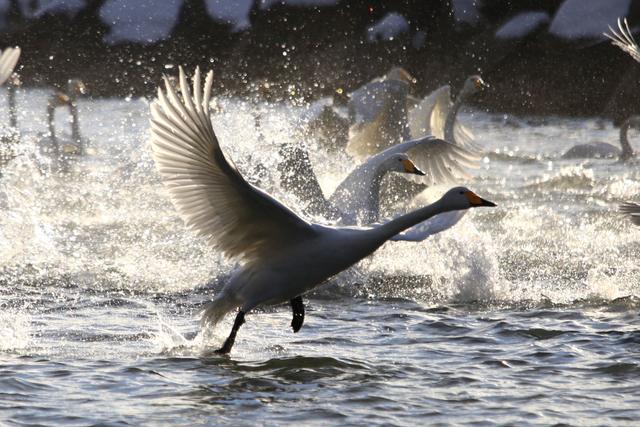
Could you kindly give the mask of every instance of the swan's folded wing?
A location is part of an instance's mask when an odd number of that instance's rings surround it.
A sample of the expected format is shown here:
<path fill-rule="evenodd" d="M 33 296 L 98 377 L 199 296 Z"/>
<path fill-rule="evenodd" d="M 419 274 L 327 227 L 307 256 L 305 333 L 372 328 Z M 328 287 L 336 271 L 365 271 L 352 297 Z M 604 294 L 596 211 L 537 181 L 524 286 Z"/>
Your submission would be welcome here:
<path fill-rule="evenodd" d="M 406 153 L 416 166 L 426 174 L 423 176 L 408 174 L 401 175 L 410 181 L 432 185 L 458 182 L 470 179 L 468 169 L 479 167 L 479 156 L 475 153 L 441 139 L 430 137 L 425 137 L 414 140 L 407 141 L 389 148 L 379 155 L 384 153 L 388 155 L 396 153 Z"/>
<path fill-rule="evenodd" d="M 619 208 L 621 212 L 628 214 L 628 216 L 635 225 L 640 225 L 640 204 L 635 203 L 631 202 L 625 202 L 620 205 Z"/>
<path fill-rule="evenodd" d="M 390 240 L 397 241 L 407 241 L 420 242 L 431 236 L 446 230 L 458 223 L 467 212 L 467 210 L 458 210 L 456 211 L 444 212 L 418 224 L 403 232 L 391 238 Z"/>
<path fill-rule="evenodd" d="M 612 42 L 612 44 L 629 54 L 636 61 L 640 62 L 640 49 L 631 33 L 626 17 L 623 22 L 618 18 L 618 32 L 609 26 L 610 33 L 604 33 Z"/>
<path fill-rule="evenodd" d="M 11 75 L 12 74 L 20 56 L 21 50 L 19 47 L 14 48 L 10 47 L 0 53 L 0 85 L 4 84 Z"/>
<path fill-rule="evenodd" d="M 419 138 L 425 136 L 431 135 L 441 139 L 444 138 L 444 127 L 448 113 L 451 107 L 451 93 L 449 84 L 435 90 L 425 97 L 416 107 L 409 111 L 408 118 L 412 138 Z"/>
<path fill-rule="evenodd" d="M 200 72 L 197 68 L 193 81 L 193 96 L 183 72 L 180 68 L 180 97 L 165 77 L 166 94 L 159 88 L 158 99 L 151 105 L 151 145 L 155 162 L 172 201 L 185 223 L 199 235 L 207 238 L 209 243 L 223 251 L 228 256 L 238 257 L 250 263 L 263 259 L 277 252 L 284 246 L 295 244 L 301 240 L 315 235 L 313 227 L 289 209 L 266 193 L 248 183 L 225 157 L 220 147 L 209 117 L 209 104 L 213 73 L 208 73 L 203 91 Z"/>

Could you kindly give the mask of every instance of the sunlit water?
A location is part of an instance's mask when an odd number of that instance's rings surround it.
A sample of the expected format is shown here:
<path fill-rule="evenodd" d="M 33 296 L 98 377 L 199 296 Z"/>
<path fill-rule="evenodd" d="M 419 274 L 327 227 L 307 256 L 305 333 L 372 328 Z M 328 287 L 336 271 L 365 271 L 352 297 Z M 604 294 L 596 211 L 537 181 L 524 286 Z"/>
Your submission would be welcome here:
<path fill-rule="evenodd" d="M 463 116 L 489 154 L 467 185 L 500 207 L 473 210 L 454 228 L 420 243 L 393 242 L 308 297 L 306 323 L 298 334 L 291 333 L 289 306 L 273 307 L 249 315 L 229 358 L 211 354 L 229 331 L 228 318 L 206 342 L 199 333 L 197 313 L 235 266 L 184 229 L 161 185 L 148 151 L 148 104 L 142 100 L 81 101 L 81 129 L 91 143 L 91 154 L 76 164 L 67 176 L 53 175 L 35 145 L 43 129 L 45 91 L 29 91 L 19 96 L 24 144 L 0 181 L 0 308 L 0 424 L 19 425 L 218 425 L 277 425 L 288 421 L 306 425 L 525 424 L 637 424 L 640 419 L 639 311 L 640 307 L 640 231 L 616 212 L 618 202 L 640 196 L 637 166 L 614 164 L 612 160 L 563 161 L 558 156 L 574 144 L 598 140 L 616 142 L 618 133 L 611 124 L 590 120 L 521 120 L 477 113 Z M 261 183 L 291 206 L 302 207 L 304 202 L 281 191 L 276 173 L 280 143 L 295 140 L 304 110 L 223 100 L 214 124 L 227 151 L 249 179 Z M 356 165 L 344 155 L 328 154 L 319 147 L 311 154 L 327 193 Z M 413 204 L 422 204 L 444 190 L 435 188 Z M 253 124 L 259 114 L 265 136 L 260 137 Z M 60 113 L 58 129 L 68 127 Z"/>

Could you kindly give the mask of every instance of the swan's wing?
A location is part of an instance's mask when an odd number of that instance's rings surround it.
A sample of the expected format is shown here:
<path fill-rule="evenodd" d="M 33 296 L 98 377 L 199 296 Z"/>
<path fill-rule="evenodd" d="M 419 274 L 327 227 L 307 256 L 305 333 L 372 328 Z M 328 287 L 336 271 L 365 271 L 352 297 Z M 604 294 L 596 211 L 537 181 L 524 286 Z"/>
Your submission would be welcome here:
<path fill-rule="evenodd" d="M 398 153 L 406 153 L 416 166 L 425 173 L 425 176 L 402 174 L 402 176 L 410 181 L 432 185 L 463 181 L 469 179 L 468 169 L 479 167 L 479 156 L 475 153 L 464 148 L 440 139 L 429 136 L 394 145 L 376 156 L 387 156 Z"/>
<path fill-rule="evenodd" d="M 631 55 L 634 60 L 640 62 L 640 49 L 631 33 L 626 17 L 623 22 L 618 18 L 618 32 L 611 27 L 609 27 L 611 34 L 607 33 L 603 34 L 611 40 L 613 45 L 617 46 L 622 50 Z"/>
<path fill-rule="evenodd" d="M 407 99 L 409 87 L 407 83 L 396 80 L 387 80 L 371 82 L 352 93 L 348 104 L 349 114 L 352 124 L 349 130 L 349 141 L 347 145 L 347 153 L 361 159 L 366 156 L 371 155 L 400 140 L 409 137 L 409 130 L 407 124 Z"/>
<path fill-rule="evenodd" d="M 458 120 L 456 120 L 454 124 L 454 133 L 455 143 L 460 146 L 468 150 L 477 154 L 482 153 L 482 149 L 475 141 L 475 137 L 470 129 L 469 129 Z"/>
<path fill-rule="evenodd" d="M 409 229 L 391 238 L 390 240 L 397 241 L 407 241 L 420 242 L 431 236 L 446 230 L 458 223 L 467 212 L 467 210 L 459 210 L 442 213 L 437 215 L 412 227 Z"/>
<path fill-rule="evenodd" d="M 635 225 L 640 225 L 640 204 L 635 203 L 631 202 L 626 202 L 619 205 L 620 212 L 626 213 L 631 220 Z"/>
<path fill-rule="evenodd" d="M 232 163 L 228 162 L 220 147 L 209 116 L 209 104 L 213 74 L 209 71 L 203 90 L 199 68 L 195 73 L 192 93 L 181 67 L 179 81 L 181 96 L 165 77 L 165 91 L 158 89 L 158 99 L 151 105 L 151 144 L 154 160 L 172 201 L 185 223 L 199 235 L 207 238 L 209 243 L 223 251 L 226 255 L 238 257 L 250 263 L 257 262 L 269 257 L 284 247 L 315 235 L 313 227 L 289 209 L 266 193 L 248 183 L 240 174 Z"/>
<path fill-rule="evenodd" d="M 448 113 L 451 107 L 451 93 L 449 84 L 435 90 L 428 95 L 413 109 L 409 113 L 409 124 L 412 138 L 417 138 L 429 135 L 432 135 L 440 139 L 444 138 L 444 127 Z"/>
<path fill-rule="evenodd" d="M 0 54 L 0 85 L 4 84 L 9 77 L 11 76 L 18 61 L 22 50 L 18 47 L 14 48 L 10 47 L 3 50 Z"/>
<path fill-rule="evenodd" d="M 301 143 L 296 145 L 292 144 L 287 144 L 282 146 L 279 152 L 282 157 L 282 161 L 278 166 L 282 187 L 287 191 L 292 193 L 299 199 L 307 203 L 304 213 L 314 215 L 320 215 L 327 219 L 333 219 L 341 216 L 335 209 L 326 199 L 313 169 L 309 155 L 305 146 Z"/>

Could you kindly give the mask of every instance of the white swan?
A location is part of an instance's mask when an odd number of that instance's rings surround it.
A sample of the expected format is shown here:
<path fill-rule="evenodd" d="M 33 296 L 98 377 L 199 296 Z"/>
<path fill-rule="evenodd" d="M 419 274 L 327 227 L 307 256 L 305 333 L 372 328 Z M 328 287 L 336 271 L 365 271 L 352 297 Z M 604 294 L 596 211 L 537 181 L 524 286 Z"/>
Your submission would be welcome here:
<path fill-rule="evenodd" d="M 151 144 L 154 160 L 174 205 L 188 226 L 230 257 L 240 259 L 243 263 L 204 311 L 203 320 L 204 324 L 215 324 L 228 312 L 239 308 L 229 337 L 217 352 L 228 353 L 232 348 L 237 331 L 244 322 L 245 314 L 259 305 L 290 302 L 294 313 L 292 324 L 295 333 L 301 328 L 305 316 L 301 295 L 372 253 L 390 238 L 410 227 L 439 213 L 481 206 L 496 206 L 463 187 L 451 189 L 437 202 L 375 227 L 330 227 L 308 222 L 263 191 L 247 182 L 221 150 L 209 116 L 209 103 L 213 74 L 208 72 L 203 91 L 199 68 L 195 73 L 192 92 L 180 67 L 180 97 L 165 78 L 165 92 L 158 90 L 158 100 L 151 105 Z"/>
<path fill-rule="evenodd" d="M 283 188 L 308 203 L 306 211 L 313 215 L 321 215 L 325 218 L 339 220 L 342 225 L 370 224 L 379 220 L 380 186 L 384 177 L 390 172 L 399 172 L 408 179 L 432 185 L 449 182 L 470 177 L 463 168 L 475 166 L 477 159 L 473 153 L 432 137 L 425 137 L 397 144 L 369 158 L 362 164 L 355 168 L 337 187 L 327 201 L 315 174 L 308 154 L 303 144 L 283 146 L 280 153 L 285 159 L 279 166 Z M 394 196 L 404 200 L 410 196 L 404 197 L 402 189 L 395 189 Z M 454 162 L 449 156 L 456 158 Z"/>
<path fill-rule="evenodd" d="M 78 79 L 70 79 L 67 84 L 67 89 L 66 93 L 61 91 L 55 92 L 49 99 L 47 106 L 47 114 L 48 134 L 41 137 L 40 142 L 41 151 L 51 156 L 58 161 L 63 157 L 67 157 L 71 155 L 80 155 L 84 154 L 86 141 L 81 137 L 77 105 L 77 99 L 82 95 L 86 94 L 86 87 L 82 81 Z M 67 107 L 71 116 L 71 134 L 59 136 L 56 134 L 55 123 L 55 113 L 58 107 Z"/>
<path fill-rule="evenodd" d="M 618 158 L 619 162 L 624 162 L 633 158 L 635 154 L 628 140 L 628 131 L 631 126 L 635 127 L 640 130 L 640 116 L 635 115 L 628 118 L 620 125 L 619 140 L 622 149 L 605 142 L 596 142 L 584 144 L 579 144 L 571 148 L 561 156 L 564 159 L 589 158 Z"/>
<path fill-rule="evenodd" d="M 410 85 L 415 81 L 406 70 L 399 67 L 393 67 L 385 76 L 372 80 L 351 93 L 348 102 L 349 117 L 351 124 L 348 137 L 347 152 L 358 159 L 363 159 L 392 145 L 411 139 L 407 122 L 407 107 Z"/>
<path fill-rule="evenodd" d="M 488 86 L 479 75 L 471 75 L 467 79 L 454 101 L 451 96 L 451 87 L 447 84 L 433 91 L 408 112 L 408 118 L 411 135 L 415 138 L 426 135 L 432 135 L 473 151 L 482 151 L 473 141 L 473 134 L 457 120 L 457 114 L 464 103 L 472 96 L 484 90 Z"/>
<path fill-rule="evenodd" d="M 9 119 L 9 127 L 3 130 L 3 134 L 0 137 L 0 169 L 4 168 L 12 159 L 16 157 L 16 149 L 15 144 L 20 143 L 21 136 L 18 127 L 18 118 L 16 102 L 16 89 L 22 85 L 19 75 L 14 72 L 7 81 L 7 95 Z"/>

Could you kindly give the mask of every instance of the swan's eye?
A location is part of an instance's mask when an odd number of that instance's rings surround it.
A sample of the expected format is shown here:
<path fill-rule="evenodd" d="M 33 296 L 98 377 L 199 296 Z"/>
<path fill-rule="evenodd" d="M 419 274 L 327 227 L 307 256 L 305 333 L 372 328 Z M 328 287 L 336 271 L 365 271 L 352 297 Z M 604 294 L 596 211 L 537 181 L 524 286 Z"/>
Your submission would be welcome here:
<path fill-rule="evenodd" d="M 459 192 L 460 195 L 464 195 L 464 192 L 462 191 Z"/>

